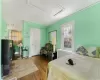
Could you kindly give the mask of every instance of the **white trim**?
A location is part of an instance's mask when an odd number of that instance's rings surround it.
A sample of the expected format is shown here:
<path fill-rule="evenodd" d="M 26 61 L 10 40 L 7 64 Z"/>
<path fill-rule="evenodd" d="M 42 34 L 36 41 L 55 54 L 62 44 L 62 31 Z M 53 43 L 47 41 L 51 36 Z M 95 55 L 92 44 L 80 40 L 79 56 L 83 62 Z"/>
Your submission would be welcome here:
<path fill-rule="evenodd" d="M 74 45 L 74 33 L 75 21 L 70 21 L 72 22 L 68 22 L 62 25 L 61 26 L 61 49 L 74 51 L 75 50 Z M 62 39 L 64 39 L 62 35 L 63 35 L 63 29 L 64 25 L 69 25 L 67 24 L 72 24 L 72 37 L 73 35 L 72 40 L 72 48 L 64 48 L 64 44 L 62 44 L 64 40 Z"/>
<path fill-rule="evenodd" d="M 46 11 L 41 8 L 31 3 L 31 0 L 26 0 L 26 4 L 28 4 L 28 5 L 36 8 L 44 12 Z"/>

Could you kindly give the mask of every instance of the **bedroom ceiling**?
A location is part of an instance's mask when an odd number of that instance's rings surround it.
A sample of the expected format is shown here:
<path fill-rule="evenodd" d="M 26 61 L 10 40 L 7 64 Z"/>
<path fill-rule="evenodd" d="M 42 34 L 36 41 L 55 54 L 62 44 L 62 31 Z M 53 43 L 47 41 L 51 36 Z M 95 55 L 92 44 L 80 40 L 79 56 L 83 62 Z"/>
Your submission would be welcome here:
<path fill-rule="evenodd" d="M 39 23 L 44 25 L 48 25 L 53 23 L 54 22 L 55 22 L 60 19 L 71 14 L 88 6 L 92 4 L 98 2 L 96 1 L 100 1 L 100 0 L 3 0 L 3 16 L 4 20 L 8 23 L 6 24 L 14 24 L 17 26 L 15 27 L 22 26 L 22 22 L 23 20 L 33 22 Z"/>

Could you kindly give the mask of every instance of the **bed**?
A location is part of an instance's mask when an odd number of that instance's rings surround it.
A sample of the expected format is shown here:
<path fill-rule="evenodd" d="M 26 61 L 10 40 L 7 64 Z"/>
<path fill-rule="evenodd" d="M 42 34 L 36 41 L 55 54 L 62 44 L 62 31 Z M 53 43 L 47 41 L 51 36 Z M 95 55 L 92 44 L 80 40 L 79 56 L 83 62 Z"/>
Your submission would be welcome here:
<path fill-rule="evenodd" d="M 49 64 L 48 79 L 49 80 L 100 80 L 100 59 L 90 57 L 84 56 L 78 54 L 72 53 L 74 54 L 69 54 L 63 57 L 62 57 L 50 62 Z M 73 66 L 66 64 L 68 59 L 70 58 L 73 59 L 73 60 L 75 64 L 74 66 Z"/>

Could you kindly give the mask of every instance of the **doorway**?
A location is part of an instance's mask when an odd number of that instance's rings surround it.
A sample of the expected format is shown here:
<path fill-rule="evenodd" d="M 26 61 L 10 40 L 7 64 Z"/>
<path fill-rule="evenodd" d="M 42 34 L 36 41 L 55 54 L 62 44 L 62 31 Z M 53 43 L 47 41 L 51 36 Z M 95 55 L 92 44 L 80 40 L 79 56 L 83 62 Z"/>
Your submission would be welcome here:
<path fill-rule="evenodd" d="M 30 50 L 29 57 L 36 56 L 34 55 L 39 55 L 40 51 L 40 29 L 34 28 L 33 27 L 30 31 Z"/>
<path fill-rule="evenodd" d="M 8 35 L 9 40 L 12 40 L 12 44 L 14 45 L 12 45 L 14 50 L 13 51 L 12 55 L 13 54 L 12 60 L 13 59 L 14 60 L 20 58 L 22 56 L 20 55 L 24 55 L 23 54 L 21 50 L 22 44 L 22 31 L 14 30 L 9 30 L 9 37 Z M 10 45 L 11 45 L 11 44 L 10 43 Z M 21 44 L 21 45 L 20 46 L 20 44 Z"/>

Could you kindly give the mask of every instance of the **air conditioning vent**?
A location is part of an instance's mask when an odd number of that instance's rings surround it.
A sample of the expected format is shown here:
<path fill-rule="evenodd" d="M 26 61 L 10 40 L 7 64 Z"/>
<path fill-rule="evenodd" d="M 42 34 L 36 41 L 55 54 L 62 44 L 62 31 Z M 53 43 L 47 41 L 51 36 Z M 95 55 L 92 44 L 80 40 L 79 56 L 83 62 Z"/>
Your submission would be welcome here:
<path fill-rule="evenodd" d="M 60 5 L 59 4 L 59 8 L 61 8 L 58 12 L 53 15 L 53 16 L 57 16 L 59 14 L 64 11 L 65 8 Z"/>

